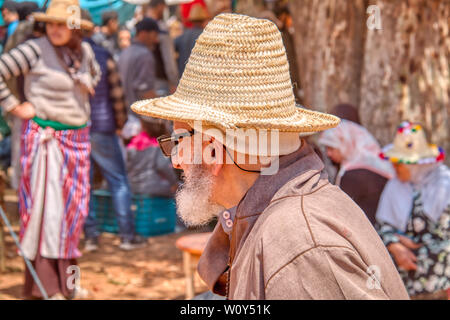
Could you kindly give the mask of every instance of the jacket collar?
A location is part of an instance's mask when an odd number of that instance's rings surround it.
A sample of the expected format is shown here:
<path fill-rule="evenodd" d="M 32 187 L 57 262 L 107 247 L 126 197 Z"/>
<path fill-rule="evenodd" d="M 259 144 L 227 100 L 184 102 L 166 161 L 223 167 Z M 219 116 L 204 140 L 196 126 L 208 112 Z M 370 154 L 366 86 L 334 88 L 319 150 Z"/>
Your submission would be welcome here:
<path fill-rule="evenodd" d="M 270 202 L 274 200 L 278 197 L 274 198 L 279 192 L 281 188 L 291 180 L 295 179 L 295 183 L 301 185 L 318 172 L 323 171 L 324 166 L 321 160 L 306 141 L 302 139 L 302 145 L 298 150 L 288 155 L 283 156 L 279 158 L 279 169 L 277 173 L 273 175 L 260 175 L 251 188 L 247 192 L 238 205 L 236 215 L 239 219 L 255 215 L 261 213 L 268 206 Z"/>

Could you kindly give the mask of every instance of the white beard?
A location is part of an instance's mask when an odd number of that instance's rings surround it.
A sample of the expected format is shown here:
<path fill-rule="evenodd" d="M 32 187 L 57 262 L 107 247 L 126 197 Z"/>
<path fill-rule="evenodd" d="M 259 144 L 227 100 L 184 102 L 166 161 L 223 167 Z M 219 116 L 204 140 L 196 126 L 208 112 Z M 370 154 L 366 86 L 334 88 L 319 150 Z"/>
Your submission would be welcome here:
<path fill-rule="evenodd" d="M 221 212 L 225 210 L 224 207 L 215 203 L 210 200 L 212 192 L 214 176 L 200 165 L 194 165 L 191 171 L 185 174 L 185 181 L 181 188 L 177 191 L 176 196 L 177 210 L 178 214 L 185 224 L 190 227 L 195 226 L 202 226 L 207 224 Z"/>

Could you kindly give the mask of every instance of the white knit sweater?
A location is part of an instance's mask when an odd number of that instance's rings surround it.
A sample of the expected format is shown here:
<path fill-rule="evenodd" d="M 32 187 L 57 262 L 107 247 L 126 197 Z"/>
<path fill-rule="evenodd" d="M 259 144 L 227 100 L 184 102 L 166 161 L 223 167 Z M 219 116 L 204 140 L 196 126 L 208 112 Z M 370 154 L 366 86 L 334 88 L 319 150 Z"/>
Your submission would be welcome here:
<path fill-rule="evenodd" d="M 15 108 L 20 102 L 11 94 L 4 81 L 24 74 L 25 81 L 24 90 L 26 99 L 35 107 L 37 117 L 47 120 L 57 121 L 68 125 L 79 126 L 87 123 L 90 116 L 89 96 L 87 91 L 81 84 L 74 81 L 61 64 L 54 48 L 45 36 L 37 39 L 29 40 L 4 54 L 0 58 L 0 104 L 3 109 L 8 112 Z M 83 57 L 79 72 L 84 83 L 94 87 L 100 79 L 101 73 L 93 52 L 89 44 L 82 42 Z"/>

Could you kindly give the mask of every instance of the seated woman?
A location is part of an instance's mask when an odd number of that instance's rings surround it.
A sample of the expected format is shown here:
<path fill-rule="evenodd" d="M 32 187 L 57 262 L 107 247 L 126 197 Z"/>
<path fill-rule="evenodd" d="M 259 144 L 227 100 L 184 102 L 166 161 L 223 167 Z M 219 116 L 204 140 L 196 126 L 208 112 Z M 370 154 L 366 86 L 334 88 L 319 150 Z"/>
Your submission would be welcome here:
<path fill-rule="evenodd" d="M 382 194 L 376 216 L 377 222 L 377 229 L 395 262 L 408 292 L 413 299 L 450 299 L 450 170 L 441 162 L 445 159 L 443 149 L 427 143 L 422 127 L 404 121 L 398 129 L 394 142 L 383 149 L 382 157 L 392 162 L 397 173 L 397 177 L 389 181 Z"/>
<path fill-rule="evenodd" d="M 178 178 L 172 166 L 171 160 L 163 155 L 159 146 L 156 138 L 168 132 L 164 120 L 141 116 L 142 132 L 133 138 L 127 147 L 127 159 L 126 164 L 130 186 L 133 194 L 138 194 L 156 197 L 173 197 L 178 187 Z"/>
<path fill-rule="evenodd" d="M 339 165 L 339 169 L 335 183 L 355 201 L 365 213 L 373 225 L 375 222 L 375 215 L 381 193 L 386 183 L 394 174 L 392 166 L 379 158 L 380 147 L 374 137 L 363 127 L 353 122 L 341 119 L 341 123 L 335 128 L 330 129 L 323 132 L 317 142 L 326 147 L 328 157 L 335 163 Z"/>

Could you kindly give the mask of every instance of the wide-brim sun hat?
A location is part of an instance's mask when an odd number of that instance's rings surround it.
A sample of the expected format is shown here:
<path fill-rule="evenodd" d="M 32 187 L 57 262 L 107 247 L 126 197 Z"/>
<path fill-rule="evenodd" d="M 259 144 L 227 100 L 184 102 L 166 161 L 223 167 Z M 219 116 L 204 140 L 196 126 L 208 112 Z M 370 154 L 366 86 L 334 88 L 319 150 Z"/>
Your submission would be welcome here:
<path fill-rule="evenodd" d="M 34 12 L 33 15 L 34 20 L 44 22 L 67 23 L 69 28 L 78 29 L 91 30 L 94 28 L 94 24 L 92 22 L 85 19 L 81 19 L 81 10 L 78 0 L 52 0 L 47 9 L 45 13 L 41 12 Z"/>
<path fill-rule="evenodd" d="M 419 124 L 415 124 L 404 120 L 398 127 L 393 143 L 389 144 L 383 148 L 380 157 L 393 163 L 414 164 L 422 164 L 435 163 L 443 161 L 445 157 L 445 154 L 443 148 L 439 147 L 435 144 L 431 144 L 427 142 L 423 128 Z"/>
<path fill-rule="evenodd" d="M 298 139 L 299 134 L 305 135 L 335 127 L 340 119 L 332 115 L 306 109 L 296 105 L 289 70 L 289 66 L 281 35 L 275 24 L 268 20 L 255 18 L 243 15 L 225 13 L 217 16 L 208 24 L 196 42 L 176 91 L 173 95 L 165 97 L 135 102 L 130 108 L 136 113 L 176 121 L 185 122 L 193 126 L 194 121 L 200 121 L 208 128 L 218 128 L 224 132 L 228 129 L 278 130 L 283 137 L 290 136 L 293 140 Z"/>

